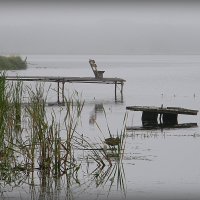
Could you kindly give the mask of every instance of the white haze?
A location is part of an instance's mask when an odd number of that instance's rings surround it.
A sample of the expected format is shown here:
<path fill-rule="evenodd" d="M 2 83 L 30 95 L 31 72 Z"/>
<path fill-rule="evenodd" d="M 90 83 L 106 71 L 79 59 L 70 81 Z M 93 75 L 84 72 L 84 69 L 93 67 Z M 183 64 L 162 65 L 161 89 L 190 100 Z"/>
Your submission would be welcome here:
<path fill-rule="evenodd" d="M 165 3 L 156 1 L 142 2 L 143 3 L 134 2 L 116 3 L 88 3 L 66 3 L 62 2 L 54 3 L 27 3 L 23 2 L 19 3 L 0 3 L 0 53 L 3 54 L 200 54 L 200 3 L 171 2 Z"/>

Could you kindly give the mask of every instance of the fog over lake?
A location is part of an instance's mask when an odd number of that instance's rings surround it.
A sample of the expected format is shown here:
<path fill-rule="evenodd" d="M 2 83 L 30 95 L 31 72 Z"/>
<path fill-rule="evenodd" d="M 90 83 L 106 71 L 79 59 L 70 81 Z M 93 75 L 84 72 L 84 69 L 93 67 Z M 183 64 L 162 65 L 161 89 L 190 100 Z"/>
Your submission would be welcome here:
<path fill-rule="evenodd" d="M 200 199 L 200 161 L 199 157 L 200 147 L 200 114 L 194 115 L 157 115 L 153 110 L 153 119 L 144 117 L 147 113 L 128 111 L 126 106 L 148 106 L 161 109 L 174 110 L 181 108 L 193 109 L 196 114 L 200 109 L 200 2 L 193 0 L 188 1 L 178 0 L 125 0 L 121 1 L 111 0 L 92 1 L 87 0 L 55 1 L 43 0 L 39 1 L 1 0 L 0 5 L 0 55 L 20 55 L 28 66 L 26 70 L 6 70 L 7 82 L 1 75 L 0 84 L 0 110 L 2 114 L 0 121 L 0 199 L 34 200 L 39 199 L 82 200 L 86 199 L 111 200 L 115 199 L 138 200 L 181 200 L 185 199 L 194 200 Z M 104 71 L 103 78 L 96 76 L 97 71 L 91 69 L 88 59 L 94 59 L 97 64 L 99 71 Z M 105 145 L 105 141 L 111 138 L 117 140 L 119 144 L 112 147 Z M 24 82 L 8 81 L 9 76 L 17 77 L 17 81 L 23 78 Z M 124 87 L 116 85 L 116 80 L 125 80 Z M 37 77 L 40 82 L 33 81 Z M 84 85 L 80 80 L 86 80 Z M 104 84 L 90 84 L 95 82 Z M 59 104 L 61 96 L 63 102 Z M 85 102 L 82 108 L 81 101 Z"/>
<path fill-rule="evenodd" d="M 57 1 L 53 3 L 53 1 L 32 1 L 28 2 L 22 1 L 1 1 L 0 6 L 0 24 L 1 30 L 0 39 L 0 54 L 200 54 L 199 38 L 200 32 L 200 3 L 197 1 L 156 1 L 122 1 L 124 2 L 111 1 Z"/>

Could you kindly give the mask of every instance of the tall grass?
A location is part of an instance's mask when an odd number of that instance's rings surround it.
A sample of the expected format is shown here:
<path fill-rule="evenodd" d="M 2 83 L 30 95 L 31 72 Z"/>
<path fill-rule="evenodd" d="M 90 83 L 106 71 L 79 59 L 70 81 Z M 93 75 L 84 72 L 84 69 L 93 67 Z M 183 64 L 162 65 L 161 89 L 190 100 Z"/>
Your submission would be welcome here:
<path fill-rule="evenodd" d="M 85 150 L 89 153 L 88 157 L 93 160 L 97 163 L 98 167 L 105 167 L 107 162 L 111 167 L 114 161 L 122 161 L 124 154 L 125 147 L 126 141 L 126 127 L 127 113 L 125 113 L 123 121 L 123 126 L 119 134 L 117 131 L 117 134 L 112 134 L 110 129 L 109 126 L 105 110 L 104 111 L 106 121 L 106 125 L 108 130 L 108 134 L 109 138 L 105 138 L 105 133 L 103 133 L 100 127 L 96 121 L 97 126 L 100 131 L 104 137 L 104 140 L 101 139 L 95 143 L 91 141 L 88 137 L 76 134 L 74 138 L 75 143 L 77 148 L 80 149 Z M 109 140 L 111 144 L 105 142 L 108 140 Z"/>
<path fill-rule="evenodd" d="M 4 139 L 6 126 L 6 122 L 8 117 L 8 113 L 7 111 L 9 107 L 8 104 L 8 99 L 6 91 L 6 80 L 4 72 L 2 75 L 1 73 L 0 82 L 0 151 L 4 150 L 3 149 Z"/>
<path fill-rule="evenodd" d="M 19 56 L 0 56 L 0 70 L 18 70 L 25 69 L 27 68 L 27 64 L 26 60 L 21 60 L 23 59 Z"/>
<path fill-rule="evenodd" d="M 22 168 L 22 163 L 18 156 L 20 155 L 20 151 L 17 146 L 16 129 L 19 133 L 19 127 L 21 124 L 21 92 L 22 86 L 21 88 L 21 83 L 13 84 L 7 84 L 5 73 L 1 73 L 0 82 L 0 168 L 1 180 L 3 180 L 5 185 L 7 184 L 12 185 L 16 185 L 17 181 L 24 179 L 24 174 Z"/>
<path fill-rule="evenodd" d="M 111 170 L 102 176 L 99 185 L 114 177 L 118 177 L 117 185 L 124 190 L 124 172 L 121 164 L 125 147 L 126 131 L 126 122 L 127 114 L 125 114 L 123 122 L 123 127 L 120 133 L 112 134 L 107 123 L 108 131 L 108 136 L 112 138 L 119 137 L 120 143 L 115 147 L 109 146 L 105 149 L 103 140 L 100 140 L 96 143 L 92 143 L 90 139 L 77 132 L 77 128 L 81 123 L 81 114 L 84 107 L 84 102 L 76 91 L 65 98 L 64 105 L 56 107 L 56 111 L 52 108 L 47 108 L 47 97 L 45 94 L 43 85 L 38 85 L 33 89 L 29 87 L 24 87 L 21 81 L 7 83 L 5 74 L 1 74 L 0 81 L 0 176 L 5 184 L 21 185 L 27 178 L 30 185 L 34 185 L 36 175 L 40 181 L 41 189 L 41 193 L 45 192 L 44 188 L 51 186 L 50 180 L 55 181 L 64 176 L 68 182 L 68 187 L 71 183 L 70 180 L 72 179 L 79 185 L 78 174 L 81 167 L 81 163 L 77 161 L 74 151 L 74 147 L 88 151 L 88 157 L 97 163 L 98 169 L 102 169 L 108 164 Z M 22 103 L 23 93 L 28 94 L 28 102 L 25 104 Z M 27 119 L 27 126 L 25 127 L 22 121 L 23 117 Z M 58 117 L 59 112 L 63 118 Z"/>
<path fill-rule="evenodd" d="M 53 109 L 49 114 L 46 110 L 46 97 L 44 97 L 44 90 L 42 85 L 37 86 L 34 90 L 27 88 L 29 97 L 28 102 L 25 106 L 22 103 L 22 97 L 24 90 L 22 83 L 20 81 L 9 83 L 6 80 L 5 74 L 1 74 L 0 81 L 0 174 L 5 184 L 11 184 L 9 183 L 24 179 L 24 172 L 28 177 L 30 174 L 32 182 L 34 179 L 36 170 L 40 170 L 42 177 L 42 184 L 45 185 L 48 181 L 48 177 L 59 177 L 65 174 L 77 173 L 79 166 L 75 161 L 73 153 L 73 145 L 72 140 L 79 122 L 84 103 L 79 99 L 77 91 L 71 96 L 65 99 L 65 106 L 60 108 L 65 113 L 64 122 L 60 122 Z M 28 120 L 28 127 L 23 127 L 21 120 L 25 117 L 21 115 L 25 115 Z M 61 138 L 61 127 L 63 123 L 66 129 L 62 131 L 65 132 L 63 139 Z"/>
<path fill-rule="evenodd" d="M 50 117 L 47 117 L 46 106 L 46 98 L 43 97 L 44 92 L 42 87 L 38 87 L 34 93 L 32 90 L 28 93 L 30 98 L 29 103 L 26 107 L 26 110 L 29 117 L 30 123 L 29 131 L 31 132 L 31 136 L 28 145 L 27 151 L 27 155 L 28 159 L 31 164 L 31 168 L 33 171 L 36 167 L 40 170 L 46 171 L 50 174 L 54 176 L 60 176 L 69 172 L 71 169 L 76 167 L 76 163 L 74 161 L 72 140 L 78 124 L 81 113 L 84 103 L 80 101 L 78 97 L 78 93 L 76 93 L 72 96 L 68 98 L 65 98 L 65 106 L 61 108 L 63 112 L 65 111 L 64 121 L 65 129 L 63 132 L 63 136 L 60 135 L 62 123 L 56 120 L 56 113 L 53 111 L 51 112 Z"/>

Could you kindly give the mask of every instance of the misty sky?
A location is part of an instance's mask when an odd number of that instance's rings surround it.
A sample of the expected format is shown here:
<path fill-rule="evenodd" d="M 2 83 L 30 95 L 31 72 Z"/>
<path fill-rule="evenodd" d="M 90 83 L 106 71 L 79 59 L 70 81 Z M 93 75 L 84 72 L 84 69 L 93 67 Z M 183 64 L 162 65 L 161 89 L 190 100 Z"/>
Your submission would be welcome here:
<path fill-rule="evenodd" d="M 200 2 L 196 1 L 155 1 L 151 0 L 147 1 L 123 1 L 120 3 L 117 1 L 96 1 L 96 3 L 88 1 L 72 2 L 74 1 L 55 1 L 55 3 L 47 1 L 34 1 L 27 3 L 18 0 L 10 2 L 6 1 L 0 1 L 0 54 L 200 54 Z"/>

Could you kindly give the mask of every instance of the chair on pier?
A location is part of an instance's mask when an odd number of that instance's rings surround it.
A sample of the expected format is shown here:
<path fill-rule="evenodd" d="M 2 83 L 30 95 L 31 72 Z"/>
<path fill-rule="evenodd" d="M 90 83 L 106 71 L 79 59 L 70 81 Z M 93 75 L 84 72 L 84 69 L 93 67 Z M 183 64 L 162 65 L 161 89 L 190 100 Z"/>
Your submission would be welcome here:
<path fill-rule="evenodd" d="M 95 60 L 91 60 L 90 58 L 89 62 L 95 76 L 95 78 L 103 78 L 103 73 L 106 71 L 101 71 L 97 70 L 97 66 L 95 62 Z"/>

